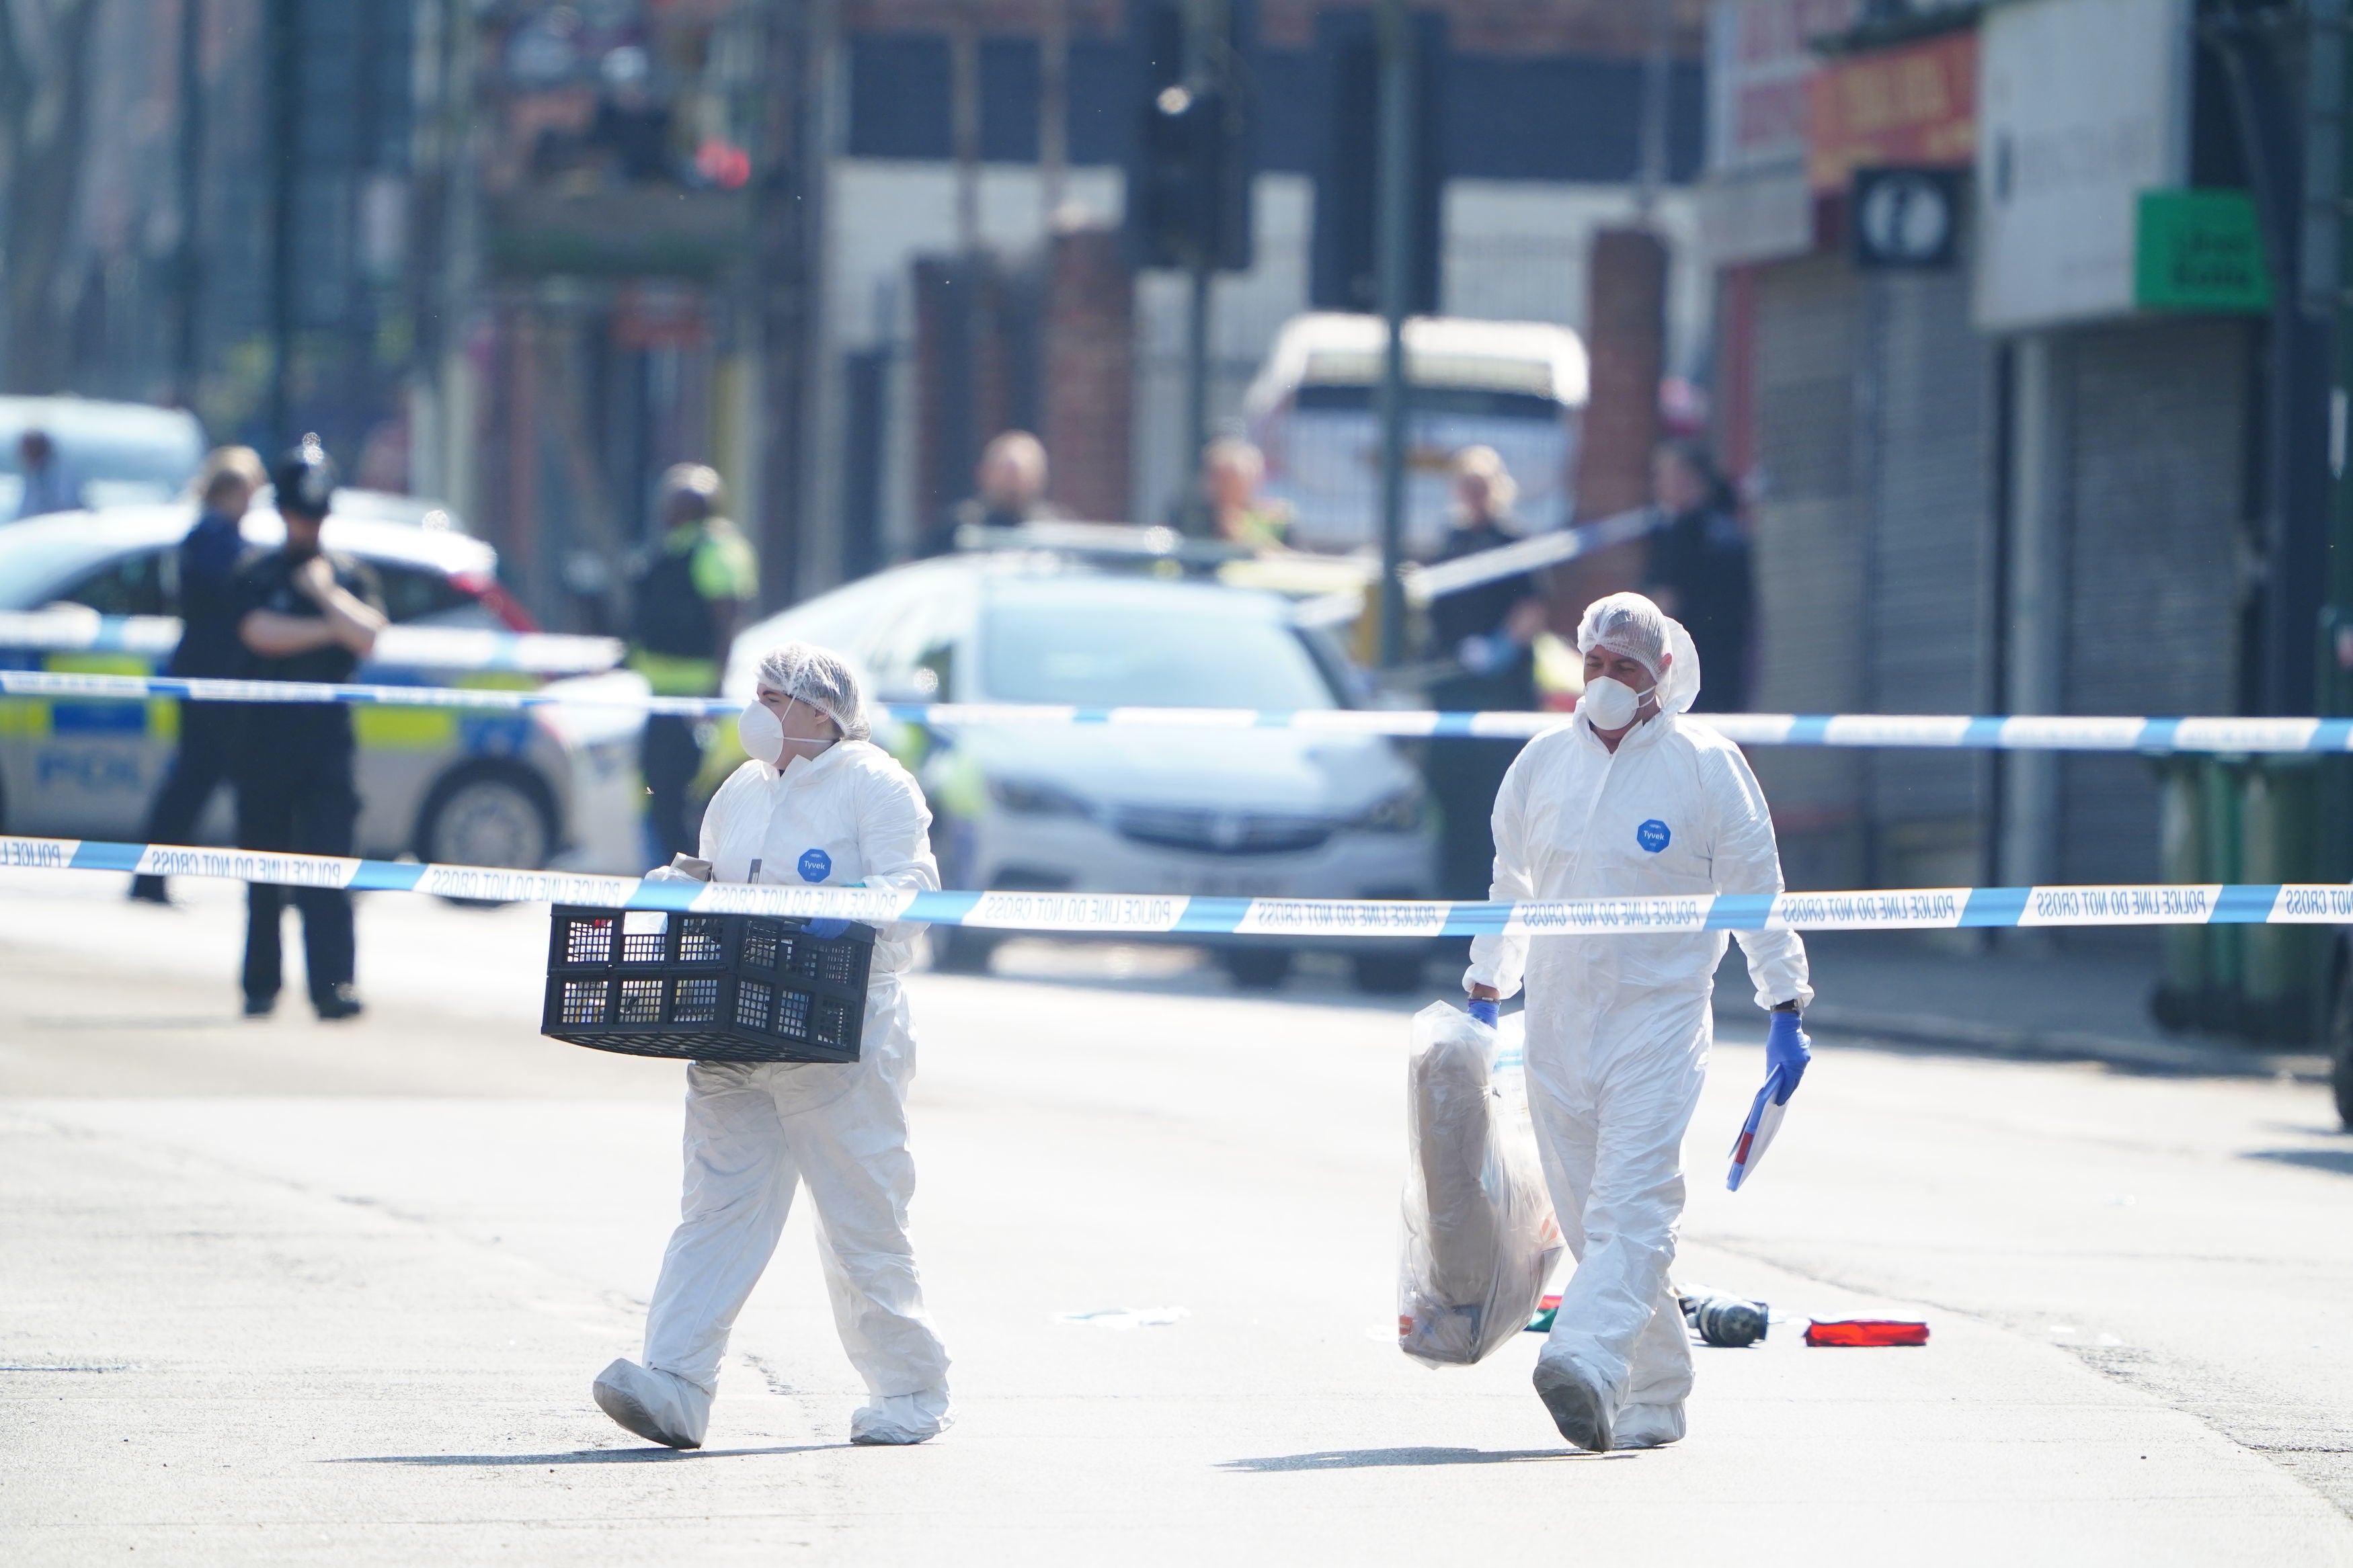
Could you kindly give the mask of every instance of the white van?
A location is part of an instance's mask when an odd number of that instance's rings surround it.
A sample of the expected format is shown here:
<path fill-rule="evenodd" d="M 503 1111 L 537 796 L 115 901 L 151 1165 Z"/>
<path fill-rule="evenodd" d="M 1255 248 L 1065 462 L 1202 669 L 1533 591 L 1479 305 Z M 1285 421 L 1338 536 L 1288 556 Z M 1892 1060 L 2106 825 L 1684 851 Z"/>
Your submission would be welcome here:
<path fill-rule="evenodd" d="M 1416 317 L 1405 324 L 1408 374 L 1412 391 L 1408 437 L 1407 552 L 1427 560 L 1441 547 L 1451 498 L 1446 470 L 1455 452 L 1474 444 L 1495 447 L 1519 485 L 1519 521 L 1532 533 L 1565 526 L 1575 515 L 1571 481 L 1588 389 L 1587 349 L 1574 330 L 1550 323 Z M 1289 541 L 1296 549 L 1345 553 L 1377 542 L 1380 442 L 1377 398 L 1386 356 L 1385 323 L 1370 314 L 1309 313 L 1287 321 L 1244 400 L 1251 437 L 1267 457 L 1266 496 L 1288 503 L 1293 513 Z"/>
<path fill-rule="evenodd" d="M 16 520 L 23 490 L 19 444 L 24 434 L 37 430 L 49 437 L 65 474 L 73 481 L 80 504 L 91 508 L 166 502 L 179 497 L 197 471 L 206 450 L 203 426 L 185 410 L 68 396 L 0 396 L 0 524 Z"/>

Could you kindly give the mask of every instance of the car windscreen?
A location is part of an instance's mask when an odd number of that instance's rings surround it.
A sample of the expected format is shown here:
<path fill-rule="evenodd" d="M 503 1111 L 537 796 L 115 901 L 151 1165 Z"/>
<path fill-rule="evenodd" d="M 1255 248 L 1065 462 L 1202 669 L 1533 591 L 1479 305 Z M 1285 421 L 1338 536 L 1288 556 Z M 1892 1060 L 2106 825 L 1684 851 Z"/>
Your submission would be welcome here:
<path fill-rule="evenodd" d="M 1420 385 L 1411 389 L 1410 408 L 1421 414 L 1556 421 L 1564 415 L 1562 405 L 1554 399 L 1535 393 L 1462 386 Z M 1304 384 L 1296 388 L 1293 405 L 1300 411 L 1363 413 L 1375 408 L 1375 388 L 1362 384 Z"/>
<path fill-rule="evenodd" d="M 1277 622 L 1194 612 L 1179 605 L 1145 605 L 1131 601 L 1089 605 L 1060 599 L 1048 603 L 991 605 L 982 620 L 983 685 L 987 700 L 1013 703 L 1065 704 L 1085 707 L 1172 706 L 1293 710 L 1335 707 L 1335 695 L 1295 631 Z"/>
<path fill-rule="evenodd" d="M 43 530 L 37 537 L 11 537 L 12 529 L 0 524 L 0 610 L 37 609 L 56 596 L 56 590 L 78 579 L 121 550 L 121 545 Z"/>

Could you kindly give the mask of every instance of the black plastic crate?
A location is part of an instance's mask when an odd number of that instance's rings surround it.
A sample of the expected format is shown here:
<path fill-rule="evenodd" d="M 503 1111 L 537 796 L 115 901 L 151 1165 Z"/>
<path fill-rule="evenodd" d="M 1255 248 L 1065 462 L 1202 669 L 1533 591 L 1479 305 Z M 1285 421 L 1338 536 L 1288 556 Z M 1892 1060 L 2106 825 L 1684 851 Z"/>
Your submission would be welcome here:
<path fill-rule="evenodd" d="M 555 906 L 553 911 L 542 1033 L 597 1049 L 650 1057 L 733 1062 L 845 1062 L 858 1060 L 875 930 L 855 922 L 833 938 L 812 935 L 805 921 L 768 916 Z"/>

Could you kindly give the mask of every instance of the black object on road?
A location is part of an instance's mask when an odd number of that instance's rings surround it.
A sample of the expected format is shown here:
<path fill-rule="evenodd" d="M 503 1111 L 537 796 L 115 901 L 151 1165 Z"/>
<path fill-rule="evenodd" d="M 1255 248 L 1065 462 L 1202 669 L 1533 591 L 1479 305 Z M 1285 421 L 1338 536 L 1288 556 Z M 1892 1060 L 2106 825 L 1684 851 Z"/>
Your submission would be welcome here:
<path fill-rule="evenodd" d="M 1686 1292 L 1678 1296 L 1687 1324 L 1707 1344 L 1727 1348 L 1742 1348 L 1766 1339 L 1769 1325 L 1769 1310 L 1765 1303 L 1710 1293 Z"/>
<path fill-rule="evenodd" d="M 875 930 L 862 923 L 846 922 L 838 935 L 816 936 L 806 921 L 764 916 L 558 906 L 554 908 L 542 1034 L 575 1044 L 623 1054 L 706 1061 L 842 1063 L 858 1060 Z"/>

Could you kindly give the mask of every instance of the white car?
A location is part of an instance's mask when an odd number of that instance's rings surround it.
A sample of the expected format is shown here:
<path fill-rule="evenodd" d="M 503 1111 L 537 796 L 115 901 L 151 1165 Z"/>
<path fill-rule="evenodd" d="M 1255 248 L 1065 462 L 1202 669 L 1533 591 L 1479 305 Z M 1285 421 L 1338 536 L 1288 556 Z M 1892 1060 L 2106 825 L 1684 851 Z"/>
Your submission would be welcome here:
<path fill-rule="evenodd" d="M 1279 727 L 1165 729 L 1077 723 L 989 724 L 917 728 L 892 739 L 926 786 L 944 884 L 952 889 L 1413 899 L 1434 896 L 1434 826 L 1418 771 L 1388 739 Z M 1293 625 L 1289 604 L 1272 594 L 1094 570 L 1054 554 L 960 556 L 893 569 L 826 595 L 746 628 L 734 642 L 724 689 L 730 699 L 749 700 L 759 657 L 780 643 L 802 639 L 840 651 L 866 671 L 878 701 L 1075 705 L 1082 709 L 1189 706 L 1290 711 L 1357 706 L 1364 700 L 1353 670 L 1328 639 Z M 1392 994 L 1419 985 L 1428 945 L 1414 940 L 1303 942 L 1348 952 L 1360 987 Z M 1238 984 L 1272 987 L 1288 973 L 1293 952 L 1263 941 L 1185 936 L 1215 948 Z M 934 960 L 946 969 L 982 970 L 998 936 L 965 927 L 934 931 Z"/>
<path fill-rule="evenodd" d="M 1588 392 L 1588 359 L 1583 341 L 1569 328 L 1549 323 L 1417 317 L 1406 324 L 1409 401 L 1405 545 L 1409 557 L 1430 560 L 1441 547 L 1452 500 L 1448 468 L 1456 452 L 1477 444 L 1494 447 L 1519 486 L 1518 517 L 1530 532 L 1557 529 L 1574 520 L 1572 476 Z M 1343 553 L 1377 544 L 1380 445 L 1377 390 L 1386 359 L 1386 327 L 1373 316 L 1317 312 L 1287 321 L 1245 397 L 1245 416 L 1267 462 L 1265 494 L 1293 509 L 1288 543 L 1307 551 Z"/>
<path fill-rule="evenodd" d="M 358 708 L 359 855 L 454 863 L 635 873 L 645 868 L 637 752 L 643 711 L 628 706 L 578 704 L 511 711 L 381 706 Z M 0 668 L 139 675 L 159 671 L 177 641 L 177 547 L 195 520 L 185 503 L 55 514 L 0 527 Z M 354 678 L 361 682 L 538 688 L 560 673 L 584 696 L 595 686 L 625 697 L 646 690 L 641 677 L 608 669 L 621 650 L 605 639 L 537 637 L 495 584 L 496 552 L 457 531 L 335 515 L 326 523 L 325 543 L 374 567 L 393 624 Z M 178 703 L 0 696 L 0 832 L 134 842 L 174 752 Z M 249 547 L 281 543 L 284 525 L 273 512 L 249 511 L 241 527 Z M 231 826 L 224 791 L 197 831 L 208 842 L 224 841 Z"/>

